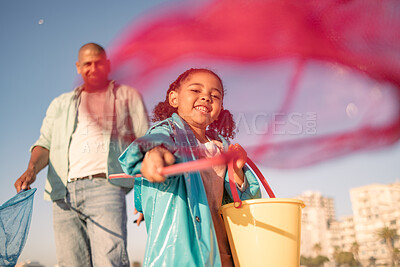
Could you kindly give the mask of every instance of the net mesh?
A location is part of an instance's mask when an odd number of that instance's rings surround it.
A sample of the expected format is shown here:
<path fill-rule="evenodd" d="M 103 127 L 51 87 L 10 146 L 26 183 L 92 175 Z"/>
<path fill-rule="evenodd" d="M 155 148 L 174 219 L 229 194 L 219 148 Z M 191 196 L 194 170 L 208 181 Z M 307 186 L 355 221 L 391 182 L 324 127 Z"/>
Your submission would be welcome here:
<path fill-rule="evenodd" d="M 29 190 L 21 192 L 10 199 L 2 205 L 0 207 L 0 266 L 15 266 L 25 244 L 28 234 L 32 213 L 34 194 L 36 192 L 36 188 L 34 188 Z"/>
<path fill-rule="evenodd" d="M 239 128 L 238 139 L 254 160 L 266 166 L 281 168 L 300 167 L 358 151 L 380 148 L 393 144 L 400 136 L 400 8 L 398 0 L 369 1 L 357 0 L 331 0 L 305 1 L 277 0 L 218 0 L 159 10 L 132 22 L 111 47 L 111 58 L 114 68 L 114 77 L 132 84 L 142 90 L 145 100 L 155 97 L 161 102 L 169 84 L 184 70 L 182 66 L 193 67 L 197 64 L 203 66 L 212 66 L 218 70 L 229 69 L 228 73 L 221 78 L 225 81 L 231 81 L 225 102 L 234 114 Z M 169 73 L 169 79 L 159 91 L 154 84 L 154 80 L 160 80 L 163 73 Z M 180 67 L 179 71 L 170 71 L 175 67 Z M 150 97 L 150 90 L 156 91 Z"/>

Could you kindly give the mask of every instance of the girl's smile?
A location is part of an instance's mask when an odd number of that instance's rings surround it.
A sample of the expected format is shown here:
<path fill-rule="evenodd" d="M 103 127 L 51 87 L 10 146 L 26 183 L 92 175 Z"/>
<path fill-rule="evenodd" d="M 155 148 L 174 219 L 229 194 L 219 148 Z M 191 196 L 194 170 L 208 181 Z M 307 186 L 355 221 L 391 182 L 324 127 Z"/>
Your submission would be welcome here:
<path fill-rule="evenodd" d="M 208 107 L 202 106 L 196 106 L 195 109 L 206 114 L 210 112 Z"/>

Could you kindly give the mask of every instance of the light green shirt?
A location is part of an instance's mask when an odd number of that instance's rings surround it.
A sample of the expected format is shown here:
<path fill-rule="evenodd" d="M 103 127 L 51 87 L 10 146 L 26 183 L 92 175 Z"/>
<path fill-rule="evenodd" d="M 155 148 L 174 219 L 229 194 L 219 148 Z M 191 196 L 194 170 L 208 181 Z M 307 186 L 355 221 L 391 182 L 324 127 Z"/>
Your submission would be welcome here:
<path fill-rule="evenodd" d="M 72 135 L 76 127 L 77 121 L 77 112 L 83 87 L 78 87 L 74 91 L 63 94 L 53 100 L 47 110 L 40 132 L 40 136 L 36 143 L 31 147 L 31 151 L 36 146 L 44 147 L 50 151 L 47 178 L 44 198 L 47 200 L 53 200 L 63 199 L 66 195 L 66 187 L 69 169 L 69 149 Z M 109 119 L 110 127 L 104 127 L 104 142 L 108 143 L 107 175 L 123 172 L 118 160 L 119 156 L 134 139 L 145 134 L 149 126 L 147 113 L 140 94 L 134 89 L 125 85 L 118 85 L 113 81 L 111 81 L 107 90 L 107 94 L 105 106 L 105 114 Z M 121 179 L 119 180 L 108 180 L 112 183 L 121 186 L 132 188 L 133 182 L 128 179 Z"/>

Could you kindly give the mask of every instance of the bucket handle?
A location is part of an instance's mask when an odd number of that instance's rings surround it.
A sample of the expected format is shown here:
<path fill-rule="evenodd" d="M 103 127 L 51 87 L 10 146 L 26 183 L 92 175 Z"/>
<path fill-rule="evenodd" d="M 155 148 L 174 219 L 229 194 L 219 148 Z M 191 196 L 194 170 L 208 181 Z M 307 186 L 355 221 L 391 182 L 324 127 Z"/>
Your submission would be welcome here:
<path fill-rule="evenodd" d="M 242 201 L 239 197 L 236 187 L 236 182 L 235 184 L 233 173 L 234 173 L 233 164 L 233 159 L 229 161 L 228 166 L 228 174 L 230 187 L 232 194 L 234 202 L 234 207 L 239 209 L 242 205 Z M 246 163 L 247 163 L 249 167 L 253 170 L 256 175 L 257 179 L 258 178 L 265 189 L 270 198 L 276 198 L 273 192 L 262 173 L 261 172 L 252 160 L 248 157 L 247 158 Z"/>

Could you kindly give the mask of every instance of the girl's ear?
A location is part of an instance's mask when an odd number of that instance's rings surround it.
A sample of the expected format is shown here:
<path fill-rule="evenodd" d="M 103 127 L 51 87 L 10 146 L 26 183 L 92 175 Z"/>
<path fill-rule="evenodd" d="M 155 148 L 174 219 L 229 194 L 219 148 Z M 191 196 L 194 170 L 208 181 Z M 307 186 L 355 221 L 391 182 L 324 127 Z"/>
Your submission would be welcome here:
<path fill-rule="evenodd" d="M 178 106 L 178 93 L 175 91 L 171 91 L 169 94 L 169 103 L 172 107 L 177 108 Z"/>

